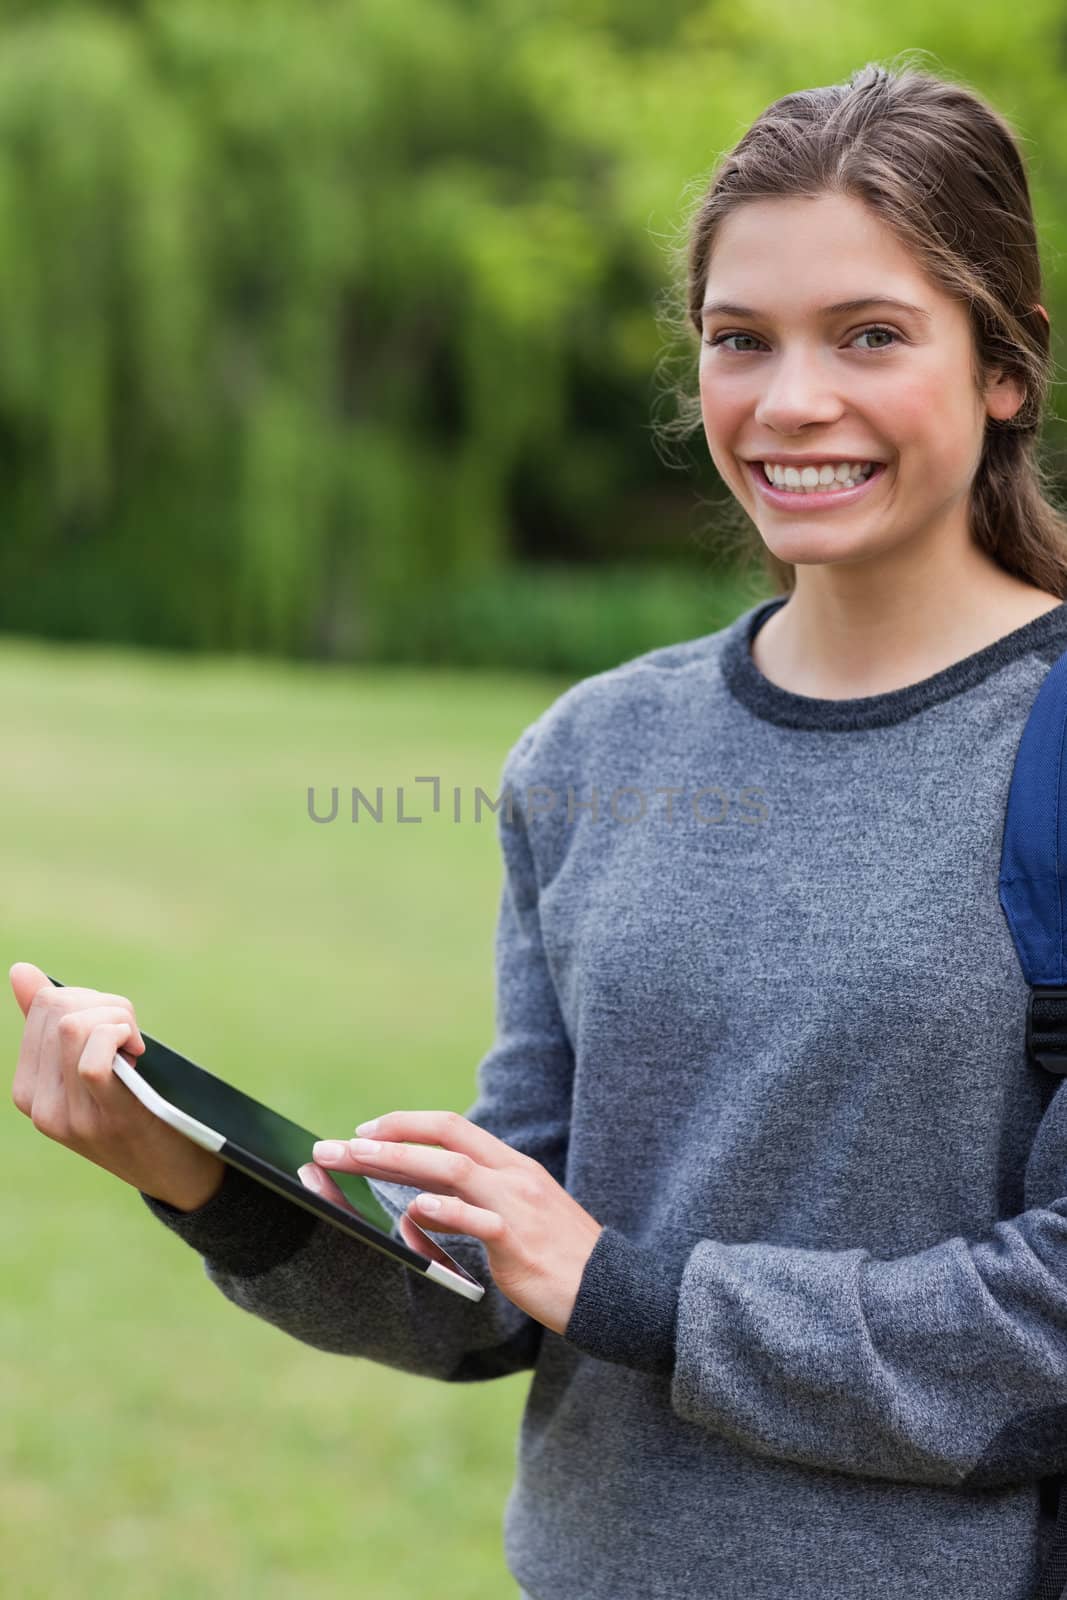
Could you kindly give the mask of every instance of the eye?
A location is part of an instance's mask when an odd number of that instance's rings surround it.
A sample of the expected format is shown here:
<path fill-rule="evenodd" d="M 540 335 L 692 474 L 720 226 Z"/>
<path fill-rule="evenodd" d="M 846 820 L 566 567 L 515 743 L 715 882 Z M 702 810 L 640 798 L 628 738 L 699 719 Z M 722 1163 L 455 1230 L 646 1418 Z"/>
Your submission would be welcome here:
<path fill-rule="evenodd" d="M 893 329 L 880 325 L 871 325 L 854 334 L 853 339 L 873 334 L 882 334 L 892 341 L 902 342 L 902 338 Z M 712 338 L 705 338 L 702 342 L 709 346 L 722 346 L 726 349 L 726 341 L 733 339 L 757 339 L 752 334 L 723 332 Z M 892 348 L 888 343 L 880 346 L 868 347 L 865 353 L 877 353 L 877 351 Z M 729 353 L 736 354 L 752 353 L 751 351 L 731 349 Z"/>
<path fill-rule="evenodd" d="M 864 329 L 857 333 L 856 338 L 863 337 L 869 334 L 883 334 L 895 342 L 901 342 L 900 338 L 892 329 L 879 325 L 875 325 Z M 889 345 L 875 346 L 874 349 L 886 349 L 891 347 Z"/>
<path fill-rule="evenodd" d="M 726 340 L 737 338 L 742 339 L 746 338 L 751 339 L 756 336 L 742 333 L 721 333 L 712 338 L 706 338 L 702 341 L 709 346 L 715 346 L 724 345 Z M 731 353 L 738 354 L 748 353 L 747 352 L 730 351 Z"/>

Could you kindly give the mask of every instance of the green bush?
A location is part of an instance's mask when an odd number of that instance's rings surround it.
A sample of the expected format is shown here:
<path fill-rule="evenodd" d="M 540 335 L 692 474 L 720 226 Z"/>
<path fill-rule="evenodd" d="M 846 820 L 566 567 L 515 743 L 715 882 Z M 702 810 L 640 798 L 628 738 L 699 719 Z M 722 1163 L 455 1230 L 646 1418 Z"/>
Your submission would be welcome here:
<path fill-rule="evenodd" d="M 378 617 L 370 647 L 378 660 L 549 670 L 574 677 L 600 672 L 644 651 L 718 630 L 763 594 L 755 579 L 738 573 L 633 566 L 591 567 L 541 566 L 507 570 L 497 575 L 407 592 Z"/>

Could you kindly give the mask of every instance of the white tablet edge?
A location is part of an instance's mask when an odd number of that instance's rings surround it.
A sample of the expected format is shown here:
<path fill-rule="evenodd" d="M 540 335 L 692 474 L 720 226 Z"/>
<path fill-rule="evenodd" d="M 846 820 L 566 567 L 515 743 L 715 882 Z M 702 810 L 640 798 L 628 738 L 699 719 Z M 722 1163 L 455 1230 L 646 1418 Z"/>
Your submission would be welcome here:
<path fill-rule="evenodd" d="M 214 1153 L 219 1151 L 226 1142 L 225 1138 L 161 1097 L 120 1055 L 116 1054 L 113 1061 L 113 1070 L 150 1111 L 200 1145 Z M 480 1301 L 484 1295 L 484 1286 L 470 1283 L 451 1270 L 431 1259 L 424 1274 L 472 1301 Z"/>
<path fill-rule="evenodd" d="M 113 1070 L 150 1111 L 185 1134 L 196 1143 L 213 1152 L 218 1152 L 226 1142 L 224 1137 L 162 1098 L 120 1055 L 116 1054 L 113 1063 Z"/>

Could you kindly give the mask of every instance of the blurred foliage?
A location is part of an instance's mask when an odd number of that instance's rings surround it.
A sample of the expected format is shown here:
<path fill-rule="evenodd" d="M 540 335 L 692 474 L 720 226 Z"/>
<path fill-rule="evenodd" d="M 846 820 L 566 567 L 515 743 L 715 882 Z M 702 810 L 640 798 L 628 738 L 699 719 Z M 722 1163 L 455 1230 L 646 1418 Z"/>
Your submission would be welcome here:
<path fill-rule="evenodd" d="M 141 3 L 0 8 L 0 596 L 0 627 L 20 632 L 322 657 L 370 657 L 403 634 L 454 660 L 439 596 L 493 593 L 532 563 L 650 562 L 710 574 L 713 544 L 699 535 L 700 483 L 721 488 L 699 439 L 679 460 L 663 460 L 652 437 L 657 375 L 664 360 L 695 375 L 696 352 L 656 317 L 685 205 L 762 106 L 797 83 L 791 21 L 780 0 L 734 7 L 721 0 L 612 0 L 324 0 L 312 9 L 284 0 L 145 0 Z M 832 29 L 806 28 L 803 82 L 835 82 L 861 63 L 918 42 L 1017 117 L 1017 83 L 1027 85 L 1026 143 L 1039 148 L 1034 194 L 1042 217 L 1061 217 L 1062 21 L 1050 0 L 1009 19 L 991 4 L 946 0 L 934 22 L 909 0 L 886 31 L 861 9 L 834 13 Z M 1041 229 L 1044 251 L 1060 238 L 1058 221 Z M 692 632 L 683 603 L 671 625 Z"/>
<path fill-rule="evenodd" d="M 578 568 L 546 564 L 525 569 L 519 578 L 513 570 L 441 585 L 431 592 L 412 587 L 381 615 L 370 653 L 378 660 L 512 668 L 538 667 L 573 679 L 604 671 L 641 652 L 696 637 L 725 626 L 767 591 L 752 574 L 687 574 L 670 569 L 633 565 Z"/>

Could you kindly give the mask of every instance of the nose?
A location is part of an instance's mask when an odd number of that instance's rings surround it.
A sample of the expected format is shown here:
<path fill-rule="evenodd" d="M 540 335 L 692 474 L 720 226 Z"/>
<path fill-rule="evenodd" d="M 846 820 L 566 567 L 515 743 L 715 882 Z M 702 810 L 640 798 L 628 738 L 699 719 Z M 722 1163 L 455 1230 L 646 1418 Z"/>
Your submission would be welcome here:
<path fill-rule="evenodd" d="M 755 421 L 771 431 L 785 435 L 797 433 L 810 423 L 831 423 L 843 415 L 844 403 L 817 354 L 799 349 L 767 365 L 755 411 Z"/>

